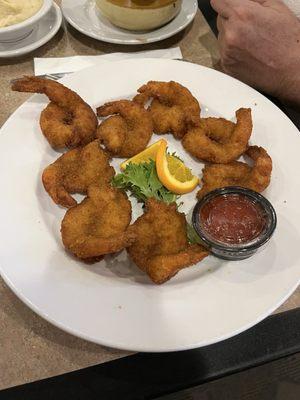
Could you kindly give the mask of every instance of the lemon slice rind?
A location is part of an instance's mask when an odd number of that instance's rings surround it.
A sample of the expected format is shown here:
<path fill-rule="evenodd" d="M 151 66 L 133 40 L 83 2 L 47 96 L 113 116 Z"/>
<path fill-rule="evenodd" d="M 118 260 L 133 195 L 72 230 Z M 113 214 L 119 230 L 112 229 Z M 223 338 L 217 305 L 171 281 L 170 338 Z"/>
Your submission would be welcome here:
<path fill-rule="evenodd" d="M 161 145 L 165 143 L 167 147 L 167 143 L 164 139 L 160 139 L 160 140 L 147 147 L 146 149 L 120 164 L 120 166 L 121 170 L 125 170 L 126 167 L 129 163 L 138 164 L 149 161 L 150 160 L 154 160 L 155 162 L 156 158 L 157 152 Z"/>
<path fill-rule="evenodd" d="M 167 157 L 166 152 L 167 147 L 167 143 L 164 141 L 160 146 L 157 152 L 156 159 L 156 166 L 158 177 L 165 187 L 174 193 L 179 194 L 184 194 L 193 191 L 199 182 L 199 178 L 195 176 L 192 177 L 192 179 L 182 182 L 172 175 L 169 169 Z"/>

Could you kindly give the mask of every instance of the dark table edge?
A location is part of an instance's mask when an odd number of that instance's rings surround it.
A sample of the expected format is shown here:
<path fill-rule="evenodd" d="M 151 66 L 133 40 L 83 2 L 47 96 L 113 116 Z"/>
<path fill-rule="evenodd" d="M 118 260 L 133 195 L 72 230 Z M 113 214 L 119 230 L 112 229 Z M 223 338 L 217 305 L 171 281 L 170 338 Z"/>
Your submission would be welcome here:
<path fill-rule="evenodd" d="M 260 365 L 300 352 L 300 308 L 286 312 L 272 315 L 254 327 L 234 337 L 210 346 L 187 351 L 168 353 L 140 353 L 113 361 L 55 377 L 1 391 L 0 400 L 21 399 L 31 400 L 40 399 L 47 400 L 59 398 L 86 399 L 120 399 L 124 400 L 141 399 L 150 399 L 198 386 L 204 383 Z"/>
<path fill-rule="evenodd" d="M 212 8 L 210 5 L 210 0 L 198 0 L 198 6 L 209 25 L 211 29 L 216 36 L 218 35 L 217 25 L 216 22 L 217 14 Z"/>

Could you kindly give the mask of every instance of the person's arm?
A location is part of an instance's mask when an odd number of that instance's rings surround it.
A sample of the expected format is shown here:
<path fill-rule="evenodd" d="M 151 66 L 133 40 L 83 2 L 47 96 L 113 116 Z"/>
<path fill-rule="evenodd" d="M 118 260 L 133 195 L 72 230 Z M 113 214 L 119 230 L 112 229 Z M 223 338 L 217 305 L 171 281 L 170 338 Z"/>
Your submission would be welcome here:
<path fill-rule="evenodd" d="M 211 4 L 218 14 L 217 22 L 219 33 L 218 39 L 220 46 L 221 61 L 224 72 L 237 78 L 254 87 L 289 103 L 295 104 L 300 108 L 300 22 L 297 18 L 281 0 L 211 0 Z"/>

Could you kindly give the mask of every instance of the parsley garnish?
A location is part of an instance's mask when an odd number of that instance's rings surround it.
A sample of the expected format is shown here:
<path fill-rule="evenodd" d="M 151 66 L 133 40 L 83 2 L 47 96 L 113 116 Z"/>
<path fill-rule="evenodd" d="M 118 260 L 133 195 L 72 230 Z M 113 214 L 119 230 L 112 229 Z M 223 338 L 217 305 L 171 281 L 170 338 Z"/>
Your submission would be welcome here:
<path fill-rule="evenodd" d="M 192 225 L 193 224 L 187 223 L 187 232 L 188 240 L 190 244 L 202 244 L 202 242 L 200 238 Z"/>
<path fill-rule="evenodd" d="M 151 160 L 150 161 L 138 164 L 129 163 L 123 172 L 115 176 L 112 181 L 112 185 L 118 188 L 131 191 L 134 196 L 140 201 L 144 202 L 146 199 L 151 198 L 168 203 L 176 202 L 179 196 L 173 193 L 163 186 L 157 175 L 155 161 Z"/>

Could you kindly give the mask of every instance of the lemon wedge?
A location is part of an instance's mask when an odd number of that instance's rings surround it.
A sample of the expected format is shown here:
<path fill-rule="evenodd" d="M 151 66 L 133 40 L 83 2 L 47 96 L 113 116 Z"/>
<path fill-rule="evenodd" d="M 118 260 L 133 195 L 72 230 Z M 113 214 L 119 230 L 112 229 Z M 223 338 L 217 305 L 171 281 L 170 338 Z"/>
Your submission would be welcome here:
<path fill-rule="evenodd" d="M 155 161 L 156 159 L 157 152 L 161 145 L 164 144 L 167 146 L 167 142 L 163 139 L 161 139 L 150 146 L 148 147 L 144 150 L 131 158 L 123 162 L 120 166 L 121 170 L 125 170 L 126 167 L 130 162 L 134 164 L 138 164 L 149 161 L 151 159 Z"/>
<path fill-rule="evenodd" d="M 158 176 L 163 185 L 168 189 L 173 192 L 177 194 L 184 194 L 193 191 L 198 184 L 199 183 L 199 179 L 191 173 L 190 169 L 185 166 L 183 162 L 176 157 L 166 153 L 167 146 L 167 142 L 165 141 L 160 144 L 157 152 L 156 159 L 156 167 Z"/>

